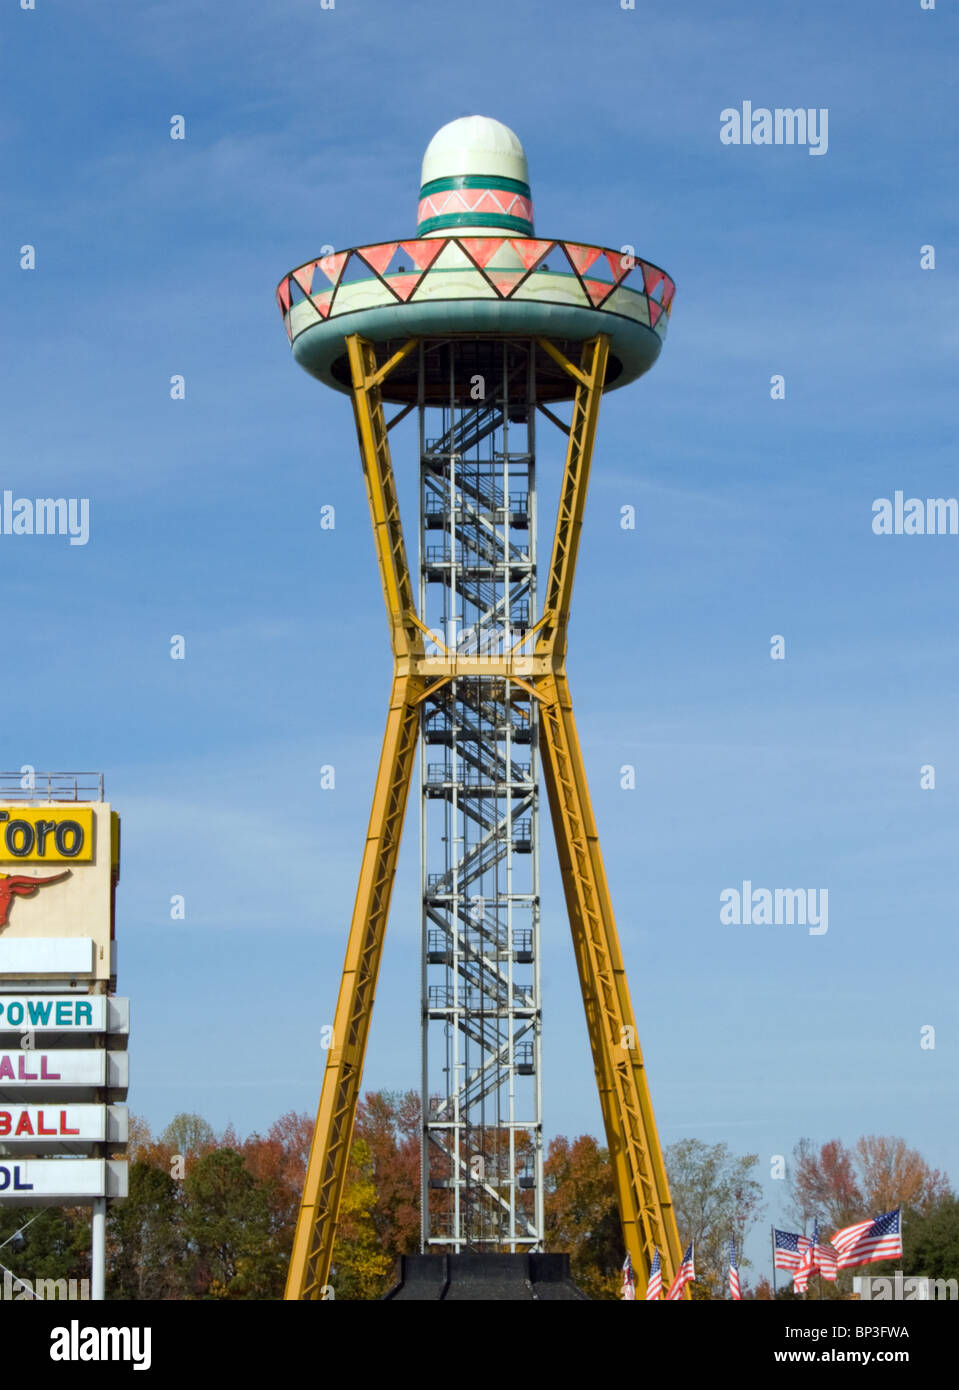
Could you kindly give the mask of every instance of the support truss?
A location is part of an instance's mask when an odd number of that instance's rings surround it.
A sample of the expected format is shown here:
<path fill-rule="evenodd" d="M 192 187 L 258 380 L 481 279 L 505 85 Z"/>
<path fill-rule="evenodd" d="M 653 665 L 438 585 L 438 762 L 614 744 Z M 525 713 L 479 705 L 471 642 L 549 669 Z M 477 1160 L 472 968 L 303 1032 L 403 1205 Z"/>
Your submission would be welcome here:
<path fill-rule="evenodd" d="M 424 702 L 421 729 L 421 895 L 423 910 L 421 1248 L 428 1252 L 543 1250 L 545 1237 L 542 1104 L 538 854 L 539 802 L 535 702 L 497 669 L 503 653 L 527 634 L 535 601 L 535 346 L 529 338 L 504 338 L 486 346 L 486 372 L 476 379 L 472 344 L 436 339 L 420 346 L 420 613 L 433 632 L 458 657 L 493 657 L 492 675 L 458 674 Z M 463 387 L 472 380 L 483 387 L 476 400 Z M 444 382 L 443 396 L 435 385 L 427 400 L 425 380 Z"/>

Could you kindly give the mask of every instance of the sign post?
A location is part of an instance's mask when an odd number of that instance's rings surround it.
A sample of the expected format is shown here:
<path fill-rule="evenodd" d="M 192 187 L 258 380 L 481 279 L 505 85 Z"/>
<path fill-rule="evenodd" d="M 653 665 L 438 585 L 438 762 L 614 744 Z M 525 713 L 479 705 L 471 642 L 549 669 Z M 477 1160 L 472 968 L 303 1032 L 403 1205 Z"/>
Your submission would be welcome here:
<path fill-rule="evenodd" d="M 91 1298 L 95 1301 L 103 1301 L 105 1297 L 105 1255 L 106 1233 L 106 1211 L 107 1201 L 106 1197 L 98 1197 L 93 1200 L 91 1251 Z"/>

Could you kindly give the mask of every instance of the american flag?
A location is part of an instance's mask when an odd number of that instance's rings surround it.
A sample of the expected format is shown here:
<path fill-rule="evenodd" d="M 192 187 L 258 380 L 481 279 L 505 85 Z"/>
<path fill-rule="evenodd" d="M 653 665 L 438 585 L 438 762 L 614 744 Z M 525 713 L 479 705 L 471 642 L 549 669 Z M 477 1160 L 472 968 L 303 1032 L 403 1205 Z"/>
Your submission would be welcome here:
<path fill-rule="evenodd" d="M 815 1267 L 814 1258 L 814 1244 L 816 1233 L 815 1227 L 813 1240 L 802 1237 L 802 1248 L 800 1264 L 794 1272 L 793 1279 L 795 1293 L 806 1293 L 809 1279 L 814 1271 Z"/>
<path fill-rule="evenodd" d="M 837 1278 L 838 1254 L 830 1244 L 822 1244 L 819 1238 L 818 1217 L 815 1222 L 812 1238 L 808 1241 L 805 1237 L 799 1238 L 804 1246 L 800 1265 L 794 1276 L 794 1287 L 797 1292 L 805 1292 L 811 1275 L 817 1270 L 826 1278 L 834 1282 Z"/>
<path fill-rule="evenodd" d="M 650 1270 L 649 1280 L 645 1297 L 646 1301 L 653 1300 L 660 1301 L 662 1293 L 662 1278 L 660 1256 L 656 1248 Z"/>
<path fill-rule="evenodd" d="M 774 1267 L 778 1269 L 795 1270 L 799 1268 L 804 1250 L 809 1243 L 808 1238 L 791 1232 L 784 1231 L 774 1228 Z"/>
<path fill-rule="evenodd" d="M 682 1298 L 684 1288 L 686 1284 L 695 1281 L 695 1276 L 693 1254 L 693 1245 L 691 1241 L 683 1256 L 682 1262 L 671 1284 L 666 1296 L 667 1301 L 674 1301 Z"/>
<path fill-rule="evenodd" d="M 896 1258 L 902 1258 L 901 1209 L 897 1209 L 869 1221 L 864 1221 L 842 1229 L 833 1235 L 831 1243 L 838 1253 L 838 1266 L 842 1269 L 880 1260 Z"/>
<path fill-rule="evenodd" d="M 811 1278 L 818 1268 L 829 1279 L 835 1279 L 835 1263 L 838 1255 L 827 1245 L 819 1245 L 819 1217 L 813 1223 L 813 1236 L 799 1236 L 799 1267 L 792 1276 L 792 1286 L 798 1294 L 804 1294 Z"/>
<path fill-rule="evenodd" d="M 735 1255 L 735 1247 L 734 1242 L 731 1238 L 730 1243 L 730 1255 L 729 1284 L 731 1297 L 735 1301 L 742 1301 L 742 1295 L 739 1275 Z"/>
<path fill-rule="evenodd" d="M 831 1243 L 823 1244 L 817 1240 L 814 1251 L 816 1264 L 823 1277 L 835 1283 L 838 1275 L 838 1255 Z"/>
<path fill-rule="evenodd" d="M 635 1289 L 635 1278 L 630 1256 L 627 1252 L 623 1267 L 623 1298 L 628 1301 L 634 1301 L 636 1296 Z"/>

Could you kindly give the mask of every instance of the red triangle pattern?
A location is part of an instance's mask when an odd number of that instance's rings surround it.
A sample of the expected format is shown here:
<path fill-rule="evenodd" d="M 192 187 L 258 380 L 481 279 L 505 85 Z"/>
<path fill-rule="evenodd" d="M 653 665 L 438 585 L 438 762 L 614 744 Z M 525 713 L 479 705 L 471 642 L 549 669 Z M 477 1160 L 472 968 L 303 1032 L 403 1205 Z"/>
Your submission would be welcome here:
<path fill-rule="evenodd" d="M 418 274 L 392 275 L 387 278 L 386 282 L 390 289 L 394 291 L 403 302 L 407 301 L 419 283 L 422 276 Z"/>
<path fill-rule="evenodd" d="M 429 268 L 439 253 L 447 243 L 444 239 L 433 239 L 405 242 L 401 243 L 403 250 L 410 258 L 419 271 L 424 271 Z"/>
<path fill-rule="evenodd" d="M 358 252 L 362 258 L 378 275 L 382 275 L 399 246 L 398 241 L 370 247 L 360 248 Z"/>
<path fill-rule="evenodd" d="M 642 265 L 644 280 L 645 291 L 647 295 L 652 295 L 659 284 L 666 278 L 665 273 L 655 267 L 643 262 Z"/>
<path fill-rule="evenodd" d="M 583 276 L 602 253 L 600 249 L 573 243 L 562 243 L 568 257 L 574 268 Z"/>
<path fill-rule="evenodd" d="M 331 255 L 320 259 L 315 264 L 327 277 L 334 286 L 338 283 L 344 265 L 350 253 L 348 251 Z"/>
<path fill-rule="evenodd" d="M 329 255 L 291 272 L 278 287 L 276 296 L 281 312 L 286 316 L 290 312 L 292 280 L 297 283 L 324 319 L 329 316 L 344 267 L 352 254 L 358 255 L 381 277 L 399 247 L 410 257 L 418 273 L 388 276 L 387 283 L 400 301 L 406 303 L 422 281 L 423 275 L 447 246 L 458 242 L 484 271 L 497 252 L 506 245 L 517 255 L 525 269 L 507 269 L 488 271 L 487 277 L 500 297 L 509 298 L 530 271 L 556 247 L 561 247 L 582 279 L 589 299 L 594 307 L 599 307 L 635 267 L 622 262 L 629 259 L 625 254 L 575 243 L 563 243 L 530 238 L 440 238 L 388 243 Z M 666 273 L 639 259 L 635 264 L 641 267 L 648 304 L 651 326 L 655 326 L 664 312 L 669 312 L 676 285 Z M 586 272 L 600 256 L 604 256 L 613 277 L 613 284 L 586 277 Z M 321 269 L 334 289 L 313 297 L 313 285 L 316 269 Z M 661 283 L 664 287 L 660 301 L 651 298 Z"/>
<path fill-rule="evenodd" d="M 548 253 L 555 246 L 554 242 L 541 240 L 516 238 L 510 239 L 509 244 L 519 257 L 524 267 L 528 270 Z"/>
<path fill-rule="evenodd" d="M 588 295 L 594 307 L 598 307 L 613 291 L 617 286 L 584 277 L 583 281 Z"/>
<path fill-rule="evenodd" d="M 492 258 L 504 245 L 504 238 L 458 238 L 460 244 L 481 268 L 485 268 Z"/>
<path fill-rule="evenodd" d="M 615 283 L 617 284 L 628 275 L 637 263 L 634 257 L 630 257 L 625 253 L 606 252 L 606 259 L 609 265 Z M 632 259 L 632 266 L 628 263 Z"/>
<path fill-rule="evenodd" d="M 316 263 L 311 263 L 292 272 L 292 276 L 303 291 L 308 297 L 311 293 L 313 279 Z"/>
<path fill-rule="evenodd" d="M 508 298 L 515 289 L 520 281 L 525 278 L 526 270 L 494 270 L 487 273 L 488 277 L 492 282 L 499 295 L 504 298 Z"/>

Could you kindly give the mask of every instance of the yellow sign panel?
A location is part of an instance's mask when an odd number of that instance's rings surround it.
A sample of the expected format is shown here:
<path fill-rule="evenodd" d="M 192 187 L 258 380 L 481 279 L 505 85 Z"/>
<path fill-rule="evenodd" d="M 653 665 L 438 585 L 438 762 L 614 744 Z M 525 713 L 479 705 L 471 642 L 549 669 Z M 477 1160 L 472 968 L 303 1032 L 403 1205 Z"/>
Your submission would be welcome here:
<path fill-rule="evenodd" d="M 92 862 L 94 858 L 94 813 L 92 807 L 78 805 L 69 807 L 0 805 L 0 862 L 34 863 L 39 862 Z"/>

